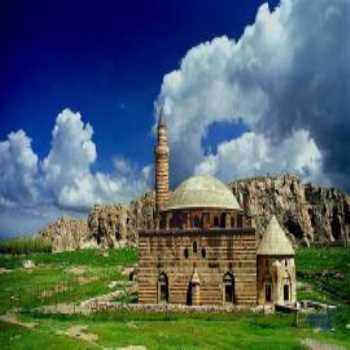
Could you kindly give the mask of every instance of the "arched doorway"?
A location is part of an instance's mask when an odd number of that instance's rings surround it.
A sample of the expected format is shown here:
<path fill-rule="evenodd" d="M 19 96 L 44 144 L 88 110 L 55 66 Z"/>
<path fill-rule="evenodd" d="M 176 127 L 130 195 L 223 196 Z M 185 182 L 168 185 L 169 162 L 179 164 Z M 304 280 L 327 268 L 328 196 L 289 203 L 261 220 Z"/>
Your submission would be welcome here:
<path fill-rule="evenodd" d="M 288 303 L 290 299 L 290 291 L 289 284 L 285 284 L 283 288 L 283 298 L 285 303 Z"/>
<path fill-rule="evenodd" d="M 235 292 L 234 279 L 232 274 L 231 273 L 227 273 L 224 275 L 223 282 L 223 299 L 224 303 L 228 303 L 233 304 L 235 303 Z"/>
<path fill-rule="evenodd" d="M 167 275 L 164 272 L 159 275 L 158 284 L 158 302 L 161 303 L 167 303 L 169 300 L 169 292 L 168 279 Z"/>
<path fill-rule="evenodd" d="M 200 303 L 200 284 L 197 282 L 191 281 L 188 286 L 187 292 L 186 303 L 186 304 L 190 306 L 193 305 L 199 305 Z"/>
<path fill-rule="evenodd" d="M 186 302 L 187 305 L 192 305 L 192 284 L 191 281 L 188 285 L 187 291 Z"/>

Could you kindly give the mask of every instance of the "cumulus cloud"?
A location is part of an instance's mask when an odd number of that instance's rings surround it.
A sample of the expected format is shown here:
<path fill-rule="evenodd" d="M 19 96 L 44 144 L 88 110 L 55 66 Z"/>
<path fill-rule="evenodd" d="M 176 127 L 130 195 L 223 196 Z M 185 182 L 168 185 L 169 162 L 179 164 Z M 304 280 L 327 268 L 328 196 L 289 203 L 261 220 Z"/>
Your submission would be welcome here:
<path fill-rule="evenodd" d="M 206 175 L 213 175 L 227 181 L 237 178 L 248 177 L 261 174 L 279 174 L 285 172 L 293 173 L 304 177 L 306 181 L 310 180 L 317 181 L 322 174 L 321 168 L 322 162 L 322 156 L 314 141 L 309 137 L 309 133 L 304 130 L 299 130 L 286 139 L 282 141 L 278 148 L 273 145 L 270 140 L 262 134 L 257 134 L 250 132 L 246 132 L 239 138 L 226 142 L 220 144 L 216 153 L 208 155 L 195 168 L 195 174 Z"/>
<path fill-rule="evenodd" d="M 350 11 L 350 2 L 346 0 L 283 0 L 272 12 L 266 3 L 259 8 L 254 23 L 246 27 L 241 37 L 236 41 L 225 36 L 198 45 L 187 52 L 178 69 L 164 76 L 158 103 L 164 104 L 164 109 L 169 128 L 173 154 L 172 163 L 176 169 L 175 180 L 179 181 L 193 173 L 197 169 L 204 169 L 213 159 L 223 159 L 223 150 L 231 146 L 241 149 L 250 140 L 250 152 L 263 143 L 269 150 L 270 157 L 278 157 L 280 149 L 285 147 L 287 138 L 290 147 L 301 154 L 309 154 L 309 147 L 320 153 L 317 164 L 316 178 L 310 177 L 310 169 L 300 166 L 300 159 L 291 153 L 285 151 L 286 163 L 277 169 L 271 165 L 275 162 L 258 161 L 261 170 L 257 170 L 253 157 L 247 155 L 252 161 L 247 167 L 247 174 L 279 170 L 297 172 L 307 178 L 325 182 L 329 180 L 337 186 L 349 189 L 346 180 L 350 174 L 350 161 L 344 156 L 350 149 L 350 121 L 349 117 L 350 107 L 350 42 L 348 38 Z M 238 140 L 222 144 L 217 154 L 205 155 L 203 141 L 211 125 L 221 121 L 242 122 L 251 133 L 243 134 Z M 294 142 L 298 142 L 302 131 L 308 132 L 304 148 Z M 234 162 L 226 156 L 227 168 Z M 218 170 L 217 174 L 223 174 L 223 170 Z M 226 165 L 221 161 L 221 169 Z M 240 174 L 233 173 L 232 177 Z"/>
<path fill-rule="evenodd" d="M 0 144 L 0 232 L 14 233 L 34 231 L 62 213 L 80 215 L 88 210 L 95 204 L 128 202 L 149 189 L 151 166 L 140 168 L 121 157 L 113 159 L 114 171 L 110 173 L 98 172 L 93 172 L 91 168 L 97 158 L 96 146 L 92 139 L 93 135 L 93 129 L 91 125 L 83 122 L 81 114 L 73 112 L 69 109 L 65 109 L 57 117 L 52 133 L 51 149 L 46 157 L 40 161 L 31 148 L 31 140 L 22 130 L 9 134 L 8 139 Z"/>
<path fill-rule="evenodd" d="M 8 139 L 4 142 L 0 142 L 0 206 L 13 206 L 19 202 L 30 201 L 35 199 L 37 195 L 36 184 L 36 177 L 38 170 L 38 158 L 31 148 L 31 140 L 22 129 L 17 132 L 13 132 L 8 135 Z"/>
<path fill-rule="evenodd" d="M 125 158 L 114 158 L 115 172 L 110 174 L 100 172 L 92 173 L 91 168 L 97 157 L 96 146 L 92 140 L 93 130 L 91 124 L 84 124 L 80 113 L 73 113 L 70 109 L 65 109 L 58 115 L 52 134 L 52 141 L 50 153 L 42 162 L 42 168 L 44 175 L 44 184 L 46 192 L 50 193 L 57 206 L 61 208 L 86 211 L 95 204 L 119 202 L 126 202 L 148 189 L 149 174 L 143 170 L 131 165 Z"/>

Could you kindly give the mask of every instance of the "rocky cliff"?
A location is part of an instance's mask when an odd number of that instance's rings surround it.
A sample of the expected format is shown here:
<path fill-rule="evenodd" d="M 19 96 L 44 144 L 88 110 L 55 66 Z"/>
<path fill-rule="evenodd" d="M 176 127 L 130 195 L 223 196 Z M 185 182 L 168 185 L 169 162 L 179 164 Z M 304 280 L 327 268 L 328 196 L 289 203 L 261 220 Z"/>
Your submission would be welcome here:
<path fill-rule="evenodd" d="M 350 196 L 333 188 L 326 188 L 310 184 L 303 184 L 298 176 L 286 175 L 285 176 L 267 177 L 257 177 L 249 179 L 238 180 L 229 184 L 240 203 L 252 220 L 256 227 L 259 235 L 263 233 L 268 221 L 272 214 L 276 215 L 279 221 L 294 240 L 307 245 L 311 242 L 325 242 L 342 241 L 349 238 L 350 226 Z"/>
<path fill-rule="evenodd" d="M 303 184 L 298 177 L 289 175 L 273 177 L 269 176 L 238 180 L 229 184 L 241 205 L 249 216 L 257 229 L 258 235 L 262 235 L 270 217 L 275 214 L 290 236 L 296 242 L 307 245 L 313 242 L 329 242 L 349 240 L 350 226 L 350 196 L 333 188 L 325 188 L 310 184 Z M 50 237 L 53 242 L 53 249 L 57 251 L 95 246 L 104 247 L 116 247 L 135 244 L 137 240 L 137 228 L 153 228 L 153 217 L 155 200 L 153 191 L 126 205 L 113 205 L 95 206 L 89 214 L 86 222 L 74 219 L 60 219 L 41 233 L 43 237 Z"/>
<path fill-rule="evenodd" d="M 87 219 L 89 232 L 89 239 L 96 243 L 103 248 L 124 246 L 128 244 L 136 244 L 137 238 L 137 228 L 153 228 L 154 193 L 147 193 L 142 197 L 134 201 L 127 205 L 115 205 L 95 206 L 94 208 L 89 214 Z"/>
<path fill-rule="evenodd" d="M 64 217 L 60 217 L 55 223 L 49 224 L 47 228 L 38 233 L 39 236 L 45 240 L 52 242 L 52 248 L 54 252 L 58 252 L 62 251 L 73 250 L 81 248 L 86 248 L 89 244 L 94 243 L 89 241 L 88 226 L 86 220 L 81 220 L 72 218 Z"/>
<path fill-rule="evenodd" d="M 137 228 L 151 228 L 153 227 L 154 193 L 152 192 L 146 194 L 138 199 L 131 202 L 127 205 L 97 205 L 92 209 L 88 215 L 87 220 L 80 220 L 72 218 L 62 217 L 38 233 L 40 237 L 52 243 L 52 251 L 57 252 L 96 247 L 105 248 L 120 247 L 128 245 L 135 245 L 137 240 Z"/>

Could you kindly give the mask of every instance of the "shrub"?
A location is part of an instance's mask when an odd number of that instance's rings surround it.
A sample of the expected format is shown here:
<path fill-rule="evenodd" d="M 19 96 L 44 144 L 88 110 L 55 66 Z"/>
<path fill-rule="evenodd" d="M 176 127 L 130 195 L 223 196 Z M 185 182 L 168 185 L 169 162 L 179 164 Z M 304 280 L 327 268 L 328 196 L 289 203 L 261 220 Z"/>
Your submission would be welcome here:
<path fill-rule="evenodd" d="M 12 239 L 0 240 L 0 254 L 9 254 L 16 255 L 20 254 L 41 253 L 49 253 L 53 250 L 51 244 L 47 241 L 42 239 L 36 238 L 18 238 Z"/>

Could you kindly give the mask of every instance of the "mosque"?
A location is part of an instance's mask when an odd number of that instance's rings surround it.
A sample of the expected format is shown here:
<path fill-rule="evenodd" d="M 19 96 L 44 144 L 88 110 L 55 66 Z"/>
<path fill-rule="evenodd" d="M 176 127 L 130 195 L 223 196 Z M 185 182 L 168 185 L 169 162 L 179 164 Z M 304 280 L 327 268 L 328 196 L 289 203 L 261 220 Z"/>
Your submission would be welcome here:
<path fill-rule="evenodd" d="M 292 245 L 274 215 L 270 220 L 262 239 L 258 242 L 256 229 L 250 219 L 242 209 L 232 192 L 224 183 L 211 176 L 193 176 L 185 181 L 173 192 L 169 193 L 169 150 L 167 128 L 164 118 L 161 112 L 157 129 L 157 142 L 155 146 L 155 170 L 156 224 L 154 228 L 139 230 L 139 268 L 138 273 L 139 303 L 148 304 L 165 303 L 195 305 L 225 305 L 250 306 L 271 304 L 288 305 L 296 302 L 295 252 Z"/>

